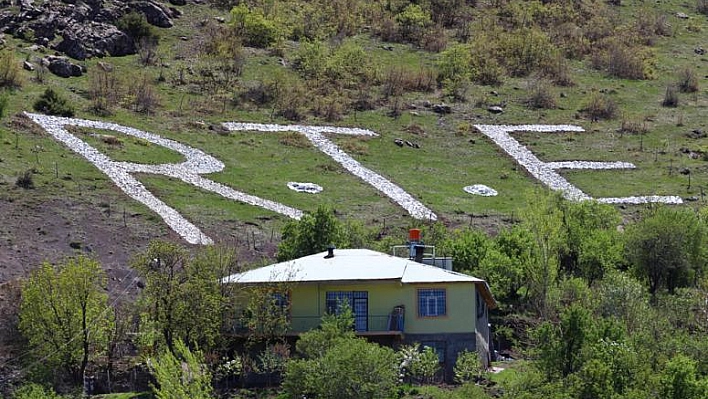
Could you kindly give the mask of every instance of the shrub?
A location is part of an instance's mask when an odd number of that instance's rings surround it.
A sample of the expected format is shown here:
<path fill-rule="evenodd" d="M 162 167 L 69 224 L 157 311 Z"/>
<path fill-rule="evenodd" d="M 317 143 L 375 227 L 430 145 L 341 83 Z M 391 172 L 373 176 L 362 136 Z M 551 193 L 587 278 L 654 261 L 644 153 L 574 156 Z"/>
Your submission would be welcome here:
<path fill-rule="evenodd" d="M 33 106 L 34 110 L 50 115 L 56 115 L 66 117 L 74 117 L 74 110 L 72 106 L 68 104 L 66 98 L 62 97 L 51 88 L 47 88 L 44 92 L 34 104 Z"/>
<path fill-rule="evenodd" d="M 154 84 L 147 74 L 142 76 L 143 77 L 134 80 L 130 88 L 130 96 L 131 104 L 130 104 L 135 112 L 150 114 L 160 105 L 160 98 L 158 93 L 155 89 Z"/>
<path fill-rule="evenodd" d="M 245 45 L 260 48 L 266 48 L 276 42 L 279 37 L 279 33 L 276 25 L 273 21 L 267 20 L 265 16 L 258 10 L 250 10 L 245 3 L 241 4 L 233 8 L 230 13 L 231 19 L 230 24 L 236 35 L 242 38 Z"/>
<path fill-rule="evenodd" d="M 607 96 L 598 94 L 594 94 L 588 103 L 582 111 L 586 113 L 589 118 L 594 121 L 602 119 L 614 119 L 617 115 L 617 106 L 615 102 Z"/>
<path fill-rule="evenodd" d="M 479 379 L 484 371 L 478 352 L 470 352 L 465 350 L 459 353 L 454 368 L 454 377 L 456 382 L 463 384 L 470 381 Z"/>
<path fill-rule="evenodd" d="M 9 51 L 4 50 L 0 52 L 0 88 L 4 88 L 15 89 L 21 87 L 22 85 L 21 67 L 16 61 L 14 55 Z"/>
<path fill-rule="evenodd" d="M 175 344 L 175 353 L 166 350 L 157 358 L 148 360 L 150 371 L 158 385 L 152 385 L 153 391 L 157 399 L 189 398 L 196 399 L 212 399 L 211 375 L 204 363 L 203 355 L 199 352 L 191 352 L 187 346 L 179 339 Z"/>
<path fill-rule="evenodd" d="M 16 186 L 25 189 L 34 189 L 33 172 L 32 170 L 26 170 L 23 174 L 18 177 L 15 183 Z"/>
<path fill-rule="evenodd" d="M 398 24 L 400 36 L 403 40 L 419 43 L 422 38 L 426 28 L 432 24 L 432 19 L 428 11 L 422 9 L 420 5 L 411 3 L 403 11 L 396 15 L 395 19 Z"/>
<path fill-rule="evenodd" d="M 413 91 L 430 92 L 436 88 L 437 76 L 437 71 L 431 68 L 421 67 L 417 70 L 399 66 L 393 66 L 384 72 L 382 91 L 385 98 L 393 96 L 399 96 L 406 92 Z"/>
<path fill-rule="evenodd" d="M 685 93 L 698 92 L 698 78 L 694 69 L 686 67 L 679 71 L 679 74 L 677 86 L 681 92 Z"/>
<path fill-rule="evenodd" d="M 554 97 L 549 88 L 548 83 L 541 80 L 537 80 L 529 84 L 529 90 L 530 94 L 524 101 L 527 107 L 534 109 L 552 109 L 556 108 L 556 102 Z"/>
<path fill-rule="evenodd" d="M 119 19 L 116 23 L 116 27 L 132 38 L 133 42 L 136 47 L 141 47 L 144 45 L 150 45 L 155 48 L 159 42 L 160 37 L 156 30 L 152 25 L 148 23 L 146 17 L 141 13 L 135 11 L 131 11 Z"/>
<path fill-rule="evenodd" d="M 679 101 L 678 92 L 676 86 L 672 85 L 667 85 L 665 93 L 664 98 L 662 102 L 662 106 L 667 107 L 678 107 Z"/>
<path fill-rule="evenodd" d="M 91 101 L 91 110 L 98 115 L 104 115 L 109 114 L 112 108 L 118 103 L 122 90 L 120 86 L 119 81 L 113 70 L 108 67 L 98 67 L 89 77 L 89 97 Z"/>
<path fill-rule="evenodd" d="M 500 38 L 500 58 L 504 63 L 509 74 L 516 77 L 526 76 L 532 72 L 539 70 L 550 64 L 555 60 L 557 51 L 555 46 L 551 41 L 547 34 L 537 28 L 525 28 L 504 34 Z"/>
<path fill-rule="evenodd" d="M 39 384 L 33 383 L 27 383 L 16 390 L 12 393 L 11 399 L 61 399 L 61 396 L 57 395 L 52 389 L 48 389 Z"/>

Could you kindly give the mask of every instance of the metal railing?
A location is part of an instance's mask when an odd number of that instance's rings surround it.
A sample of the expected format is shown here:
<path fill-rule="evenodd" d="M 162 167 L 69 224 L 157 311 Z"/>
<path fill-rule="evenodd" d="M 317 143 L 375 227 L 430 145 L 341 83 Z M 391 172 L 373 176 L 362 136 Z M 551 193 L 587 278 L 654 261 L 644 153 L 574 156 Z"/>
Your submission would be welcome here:
<path fill-rule="evenodd" d="M 390 314 L 388 315 L 370 315 L 366 318 L 360 317 L 355 319 L 355 330 L 358 332 L 402 332 L 404 328 L 404 317 L 401 315 Z M 298 316 L 289 318 L 290 325 L 287 330 L 290 332 L 304 332 L 318 328 L 321 323 L 321 316 Z M 248 328 L 243 320 L 236 320 L 233 325 L 232 329 L 234 333 L 248 333 Z"/>

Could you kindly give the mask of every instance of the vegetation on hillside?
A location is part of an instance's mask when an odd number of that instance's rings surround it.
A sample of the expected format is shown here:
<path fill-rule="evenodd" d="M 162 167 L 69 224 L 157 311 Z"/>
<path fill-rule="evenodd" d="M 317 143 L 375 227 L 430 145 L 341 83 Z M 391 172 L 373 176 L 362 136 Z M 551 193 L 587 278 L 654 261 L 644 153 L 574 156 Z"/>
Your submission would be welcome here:
<path fill-rule="evenodd" d="M 126 289 L 108 291 L 99 260 L 82 256 L 40 265 L 23 283 L 17 324 L 19 355 L 0 365 L 17 367 L 22 383 L 13 398 L 55 397 L 80 391 L 85 374 L 110 382 L 123 372 L 150 373 L 155 397 L 245 397 L 252 393 L 234 389 L 253 375 L 265 376 L 277 395 L 292 397 L 376 397 L 633 398 L 705 399 L 708 388 L 708 235 L 704 194 L 707 153 L 705 132 L 704 41 L 708 3 L 577 0 L 526 1 L 422 0 L 210 1 L 208 5 L 188 4 L 174 29 L 157 31 L 140 13 L 127 14 L 116 25 L 132 37 L 139 54 L 129 57 L 84 61 L 88 75 L 67 80 L 51 75 L 21 38 L 7 38 L 0 51 L 0 200 L 26 210 L 48 198 L 78 198 L 101 209 L 107 219 L 131 216 L 161 226 L 160 219 L 115 193 L 111 181 L 51 139 L 18 113 L 28 111 L 109 121 L 154 132 L 203 150 L 225 162 L 225 171 L 211 176 L 215 181 L 306 210 L 300 221 L 287 221 L 257 208 L 227 201 L 161 177 L 140 175 L 140 181 L 189 219 L 242 245 L 198 250 L 159 240 L 134 253 Z M 285 287 L 237 292 L 221 278 L 272 260 L 292 259 L 325 250 L 330 245 L 388 250 L 410 225 L 422 224 L 424 241 L 455 260 L 455 270 L 486 279 L 501 307 L 492 316 L 497 347 L 522 359 L 497 364 L 508 369 L 491 376 L 465 355 L 455 369 L 460 386 L 436 387 L 441 378 L 431 350 L 413 347 L 390 350 L 354 337 L 346 317 L 330 317 L 292 348 L 286 344 L 287 317 L 273 297 Z M 680 195 L 693 201 L 679 208 L 651 205 L 619 208 L 590 201 L 575 203 L 538 189 L 536 182 L 473 129 L 473 124 L 530 124 L 582 124 L 585 133 L 520 133 L 514 137 L 545 160 L 630 160 L 639 167 L 628 172 L 566 171 L 562 175 L 596 198 L 643 194 Z M 378 192 L 346 173 L 299 134 L 229 133 L 217 124 L 227 121 L 354 125 L 378 131 L 380 138 L 332 137 L 338 146 L 368 167 L 380 171 L 440 214 L 440 223 L 412 221 Z M 140 140 L 124 141 L 78 128 L 74 133 L 117 160 L 153 163 L 177 162 L 178 155 Z M 308 181 L 314 178 L 326 188 L 322 195 L 305 197 L 288 190 L 281 181 Z M 470 179 L 496 187 L 499 197 L 465 197 L 459 188 Z M 232 333 L 243 326 L 254 335 L 244 347 L 235 347 Z M 18 244 L 12 232 L 1 231 L 9 249 Z M 414 363 L 408 371 L 395 369 L 404 357 Z M 138 286 L 136 301 L 125 301 L 124 294 Z M 398 136 L 421 147 L 393 145 Z M 246 261 L 245 249 L 265 258 Z M 162 226 L 144 236 L 167 236 Z M 23 60 L 35 65 L 34 72 L 22 69 Z M 237 304 L 249 312 L 233 314 Z M 503 113 L 489 114 L 489 105 Z"/>

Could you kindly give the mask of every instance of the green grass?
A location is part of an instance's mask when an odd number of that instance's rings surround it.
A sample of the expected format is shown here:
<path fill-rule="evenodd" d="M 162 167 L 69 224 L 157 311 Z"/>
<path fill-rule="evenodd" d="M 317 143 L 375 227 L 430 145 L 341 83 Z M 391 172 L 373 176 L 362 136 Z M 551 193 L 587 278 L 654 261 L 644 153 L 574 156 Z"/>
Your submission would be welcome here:
<path fill-rule="evenodd" d="M 708 103 L 704 78 L 699 93 L 681 95 L 678 109 L 660 106 L 666 85 L 675 81 L 678 69 L 689 66 L 703 76 L 707 59 L 693 54 L 693 48 L 701 45 L 708 23 L 697 17 L 687 21 L 669 17 L 674 35 L 658 38 L 654 51 L 656 55 L 656 79 L 637 81 L 610 78 L 590 68 L 587 61 L 570 61 L 573 87 L 549 87 L 559 104 L 556 110 L 529 110 L 523 105 L 527 87 L 535 78 L 508 79 L 499 87 L 470 85 L 466 103 L 453 103 L 454 114 L 439 116 L 420 106 L 424 102 L 450 102 L 439 93 L 406 93 L 402 98 L 402 114 L 398 119 L 388 116 L 388 104 L 374 111 L 350 113 L 339 122 L 329 123 L 310 117 L 304 124 L 331 124 L 369 128 L 381 136 L 367 139 L 334 136 L 330 138 L 365 166 L 399 185 L 450 224 L 466 223 L 471 215 L 511 215 L 527 204 L 525 193 L 541 185 L 487 139 L 477 132 L 458 133 L 460 126 L 479 124 L 573 124 L 585 128 L 585 133 L 513 134 L 543 161 L 575 160 L 628 161 L 638 166 L 634 171 L 561 171 L 562 175 L 587 194 L 601 198 L 651 194 L 695 196 L 705 187 L 708 164 L 701 158 L 691 159 L 679 149 L 708 150 L 706 139 L 689 139 L 685 134 L 696 128 L 707 129 L 704 116 Z M 109 121 L 155 133 L 200 149 L 225 163 L 224 171 L 204 176 L 238 190 L 308 211 L 326 203 L 346 217 L 356 217 L 371 225 L 383 219 L 399 226 L 413 223 L 405 211 L 312 146 L 298 147 L 281 143 L 283 134 L 240 132 L 221 134 L 198 126 L 229 121 L 292 123 L 280 118 L 271 119 L 271 108 L 245 104 L 236 109 L 217 96 L 200 91 L 193 85 L 175 86 L 179 71 L 194 60 L 174 58 L 194 43 L 179 39 L 193 34 L 200 21 L 227 13 L 201 6 L 188 5 L 173 29 L 161 30 L 161 55 L 171 65 L 161 70 L 155 66 L 142 68 L 135 56 L 99 60 L 113 64 L 117 74 L 136 82 L 144 74 L 154 81 L 161 72 L 167 80 L 156 85 L 162 104 L 153 115 L 138 114 L 117 106 L 112 115 L 100 117 L 89 113 L 88 86 L 98 59 L 86 60 L 89 75 L 64 80 L 47 73 L 43 84 L 35 81 L 36 73 L 24 72 L 25 84 L 21 90 L 12 92 L 0 134 L 0 184 L 7 187 L 2 198 L 26 199 L 28 192 L 14 187 L 15 179 L 26 170 L 35 169 L 35 198 L 71 195 L 89 202 L 114 202 L 142 214 L 146 209 L 119 192 L 97 169 L 38 129 L 9 123 L 12 115 L 27 109 L 49 84 L 75 104 L 78 118 Z M 138 176 L 156 195 L 205 230 L 235 222 L 256 222 L 266 229 L 277 227 L 286 218 L 256 207 L 237 203 L 161 176 Z M 95 132 L 120 138 L 121 145 L 106 144 L 102 138 L 81 134 L 81 138 L 116 160 L 145 163 L 180 163 L 182 155 L 114 132 Z M 393 65 L 413 68 L 434 66 L 437 55 L 403 44 L 394 44 L 394 51 L 386 51 L 379 40 L 365 35 L 353 38 L 363 46 L 382 72 Z M 260 50 L 246 50 L 248 56 L 240 82 L 249 83 L 279 71 L 296 74 L 280 65 L 281 54 Z M 593 94 L 603 92 L 618 104 L 618 119 L 590 122 L 579 113 Z M 287 181 L 313 182 L 325 187 L 320 195 L 299 194 L 286 188 Z M 500 192 L 497 197 L 476 197 L 462 191 L 463 186 L 483 183 Z M 648 128 L 644 135 L 618 132 L 623 121 L 635 122 Z M 678 10 L 693 12 L 675 1 L 659 4 L 657 9 L 671 15 Z M 26 44 L 8 37 L 19 61 L 27 57 Z M 489 115 L 486 105 L 507 100 L 504 114 Z M 398 147 L 392 143 L 395 137 L 421 144 L 421 148 Z M 280 45 L 287 60 L 298 45 L 287 41 Z M 677 172 L 685 167 L 692 171 L 691 190 L 687 190 L 687 177 Z M 618 11 L 625 14 L 639 2 L 626 2 Z M 413 125 L 422 128 L 424 135 L 412 134 L 406 129 Z M 687 31 L 689 22 L 702 28 L 704 32 Z M 379 88 L 373 87 L 371 96 L 380 98 Z"/>

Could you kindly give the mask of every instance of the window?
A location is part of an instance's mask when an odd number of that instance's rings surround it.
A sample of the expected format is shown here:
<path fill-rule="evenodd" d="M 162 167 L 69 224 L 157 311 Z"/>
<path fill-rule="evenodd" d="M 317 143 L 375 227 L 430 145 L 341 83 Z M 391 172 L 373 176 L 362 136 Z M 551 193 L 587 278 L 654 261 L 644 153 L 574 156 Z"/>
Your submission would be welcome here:
<path fill-rule="evenodd" d="M 328 313 L 333 314 L 339 314 L 346 303 L 353 312 L 355 319 L 355 331 L 368 331 L 368 291 L 328 291 L 326 294 L 326 308 Z"/>
<path fill-rule="evenodd" d="M 418 289 L 418 317 L 429 317 L 446 316 L 446 293 L 445 289 Z"/>

